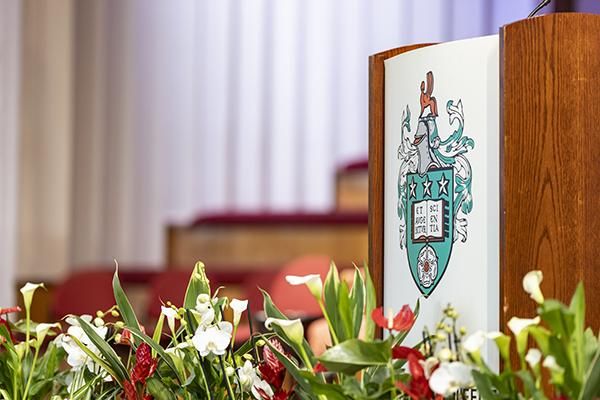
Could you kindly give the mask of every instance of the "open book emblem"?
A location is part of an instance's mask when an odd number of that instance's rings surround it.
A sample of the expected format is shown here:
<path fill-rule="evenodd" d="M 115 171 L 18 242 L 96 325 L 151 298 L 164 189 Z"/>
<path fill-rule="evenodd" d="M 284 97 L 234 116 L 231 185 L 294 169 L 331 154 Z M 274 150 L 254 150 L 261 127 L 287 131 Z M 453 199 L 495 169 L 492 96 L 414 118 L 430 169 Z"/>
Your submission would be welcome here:
<path fill-rule="evenodd" d="M 466 155 L 474 146 L 474 141 L 463 134 L 464 115 L 461 102 L 447 101 L 446 108 L 450 123 L 456 125 L 456 129 L 445 138 L 440 137 L 437 126 L 438 110 L 436 98 L 432 96 L 433 92 L 433 72 L 427 72 L 426 81 L 421 82 L 420 112 L 414 136 L 410 137 L 411 128 L 410 123 L 411 114 L 408 105 L 402 116 L 401 143 L 398 150 L 400 165 L 398 184 L 398 206 L 400 247 L 406 249 L 411 274 L 420 292 L 427 298 L 437 286 L 448 267 L 454 243 L 458 240 L 464 243 L 467 239 L 467 214 L 471 213 L 472 205 L 471 183 L 472 179 L 471 165 Z"/>

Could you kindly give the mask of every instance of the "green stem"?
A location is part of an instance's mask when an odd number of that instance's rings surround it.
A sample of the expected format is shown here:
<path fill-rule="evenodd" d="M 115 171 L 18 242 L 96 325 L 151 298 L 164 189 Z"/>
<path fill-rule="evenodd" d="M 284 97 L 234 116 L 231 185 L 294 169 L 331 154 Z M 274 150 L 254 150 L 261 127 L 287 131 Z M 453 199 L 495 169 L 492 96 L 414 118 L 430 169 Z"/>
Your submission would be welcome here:
<path fill-rule="evenodd" d="M 325 308 L 322 300 L 318 302 L 324 316 L 329 327 L 330 334 L 334 345 L 337 345 L 339 342 L 333 326 L 327 312 Z"/>
<path fill-rule="evenodd" d="M 388 367 L 390 370 L 390 374 L 392 382 L 392 399 L 394 399 L 397 397 L 397 393 L 395 383 L 396 383 L 394 366 L 393 365 L 393 361 L 391 358 L 388 362 Z"/>
<path fill-rule="evenodd" d="M 212 400 L 212 395 L 208 386 L 208 384 L 206 376 L 203 365 L 202 364 L 203 359 L 204 358 L 200 357 L 200 361 L 199 365 L 203 380 L 204 384 L 204 388 L 208 399 Z"/>
<path fill-rule="evenodd" d="M 311 371 L 313 371 L 314 368 L 304 348 L 304 346 L 300 345 L 299 348 L 300 352 L 300 356 L 302 359 L 304 363 L 310 370 Z"/>
<path fill-rule="evenodd" d="M 26 309 L 26 353 L 29 353 L 30 349 L 29 350 L 30 332 L 30 310 L 28 306 Z"/>
<path fill-rule="evenodd" d="M 229 396 L 229 398 L 234 399 L 235 399 L 229 378 L 226 372 L 224 363 L 223 358 L 222 356 L 219 356 L 220 363 L 225 379 Z"/>
<path fill-rule="evenodd" d="M 26 400 L 27 398 L 28 393 L 32 380 L 35 369 L 36 363 L 38 358 L 39 352 L 41 345 L 38 345 L 35 352 L 28 378 L 27 382 L 23 396 L 23 400 Z"/>

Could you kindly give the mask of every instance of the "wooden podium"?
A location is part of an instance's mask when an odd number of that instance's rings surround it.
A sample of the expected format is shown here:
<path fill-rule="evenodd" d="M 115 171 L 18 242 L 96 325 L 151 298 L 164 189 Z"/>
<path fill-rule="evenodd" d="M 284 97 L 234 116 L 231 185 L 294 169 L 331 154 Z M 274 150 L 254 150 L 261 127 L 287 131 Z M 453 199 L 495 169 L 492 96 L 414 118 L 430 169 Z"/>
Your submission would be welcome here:
<path fill-rule="evenodd" d="M 499 328 L 505 330 L 511 316 L 530 317 L 535 313 L 535 304 L 522 290 L 522 276 L 533 268 L 543 270 L 542 290 L 547 298 L 554 297 L 568 302 L 579 280 L 585 283 L 587 306 L 587 324 L 597 331 L 600 324 L 600 150 L 600 15 L 570 13 L 548 15 L 520 21 L 501 27 L 499 36 L 499 85 L 498 172 L 499 196 L 497 213 L 497 276 L 491 278 L 492 284 L 497 284 Z M 370 264 L 375 278 L 380 305 L 384 300 L 383 289 L 387 269 L 397 267 L 384 265 L 384 241 L 386 221 L 385 212 L 385 193 L 386 113 L 394 112 L 399 115 L 399 110 L 385 110 L 385 62 L 393 57 L 407 54 L 430 44 L 403 47 L 376 54 L 370 58 L 369 231 Z M 444 100 L 438 99 L 439 113 L 443 113 Z M 481 268 L 479 264 L 468 268 Z"/>

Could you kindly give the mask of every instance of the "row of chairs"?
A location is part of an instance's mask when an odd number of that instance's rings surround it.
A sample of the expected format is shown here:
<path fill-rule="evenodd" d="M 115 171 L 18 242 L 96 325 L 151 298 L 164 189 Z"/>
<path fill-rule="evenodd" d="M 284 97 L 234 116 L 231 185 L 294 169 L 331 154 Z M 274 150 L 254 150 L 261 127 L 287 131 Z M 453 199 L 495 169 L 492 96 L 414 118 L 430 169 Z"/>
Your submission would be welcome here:
<path fill-rule="evenodd" d="M 208 267 L 207 274 L 214 290 L 221 285 L 229 296 L 249 300 L 250 309 L 255 321 L 260 321 L 260 312 L 263 308 L 262 295 L 259 288 L 267 290 L 278 307 L 287 314 L 300 317 L 307 322 L 320 318 L 322 314 L 320 308 L 307 289 L 303 286 L 295 287 L 288 284 L 285 279 L 286 275 L 320 274 L 324 281 L 329 268 L 329 258 L 325 256 L 305 256 L 289 262 L 276 272 L 247 271 L 239 272 L 230 272 L 224 267 L 214 268 Z M 68 314 L 94 314 L 98 310 L 106 310 L 114 304 L 112 285 L 113 272 L 108 268 L 102 269 L 84 270 L 74 273 L 56 289 L 52 306 L 52 312 L 55 318 L 59 319 Z M 186 271 L 175 269 L 168 269 L 158 272 L 132 271 L 122 267 L 120 277 L 125 290 L 135 287 L 137 292 L 142 291 L 145 302 L 133 302 L 139 319 L 152 326 L 160 314 L 160 304 L 169 301 L 177 306 L 182 304 L 190 273 Z M 245 319 L 238 329 L 237 340 L 244 341 L 249 337 L 250 331 L 249 322 Z"/>

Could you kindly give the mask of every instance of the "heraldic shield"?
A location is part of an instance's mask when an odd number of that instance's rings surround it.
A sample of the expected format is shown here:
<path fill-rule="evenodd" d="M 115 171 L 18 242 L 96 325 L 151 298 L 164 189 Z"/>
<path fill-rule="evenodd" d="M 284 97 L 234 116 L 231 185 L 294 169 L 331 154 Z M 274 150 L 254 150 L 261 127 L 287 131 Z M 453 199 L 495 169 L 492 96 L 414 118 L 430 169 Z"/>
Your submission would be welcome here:
<path fill-rule="evenodd" d="M 430 70 L 426 75 L 426 81 L 421 81 L 420 109 L 415 132 L 411 135 L 411 114 L 408 105 L 402 115 L 400 145 L 398 149 L 399 166 L 398 183 L 399 244 L 401 249 L 406 248 L 410 272 L 418 289 L 425 297 L 429 297 L 438 285 L 448 268 L 453 246 L 457 242 L 466 242 L 468 221 L 466 217 L 471 211 L 473 203 L 471 190 L 472 178 L 471 166 L 467 156 L 474 147 L 474 140 L 463 134 L 464 120 L 462 101 L 447 100 L 446 108 L 451 126 L 455 129 L 450 134 L 441 136 L 437 124 L 438 112 L 437 99 L 432 95 L 434 79 L 433 74 Z"/>
<path fill-rule="evenodd" d="M 429 296 L 440 281 L 448 265 L 453 245 L 454 220 L 453 215 L 454 169 L 450 167 L 446 168 L 431 169 L 422 175 L 415 173 L 407 174 L 407 211 L 407 253 L 411 274 L 418 288 L 425 297 Z"/>

